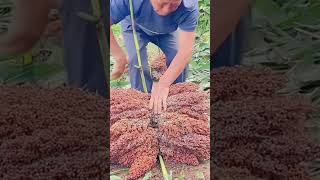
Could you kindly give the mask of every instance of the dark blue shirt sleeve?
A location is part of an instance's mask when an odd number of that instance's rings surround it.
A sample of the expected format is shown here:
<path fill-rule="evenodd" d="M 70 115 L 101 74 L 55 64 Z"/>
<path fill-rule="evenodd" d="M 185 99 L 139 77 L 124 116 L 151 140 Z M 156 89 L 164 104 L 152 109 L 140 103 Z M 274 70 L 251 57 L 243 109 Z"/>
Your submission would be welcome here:
<path fill-rule="evenodd" d="M 178 23 L 179 23 L 179 27 L 182 31 L 193 32 L 195 31 L 198 24 L 199 14 L 199 9 L 200 8 L 196 7 L 191 10 L 187 11 L 180 19 Z"/>
<path fill-rule="evenodd" d="M 116 24 L 120 22 L 122 20 L 127 16 L 130 15 L 129 2 L 129 0 L 110 0 L 110 20 L 112 24 Z"/>

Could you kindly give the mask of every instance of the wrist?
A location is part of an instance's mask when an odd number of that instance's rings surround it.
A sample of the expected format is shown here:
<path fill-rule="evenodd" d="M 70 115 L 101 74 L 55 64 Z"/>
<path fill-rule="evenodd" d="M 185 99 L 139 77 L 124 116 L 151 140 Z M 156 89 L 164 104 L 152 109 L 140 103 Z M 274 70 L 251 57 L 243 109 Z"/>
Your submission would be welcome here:
<path fill-rule="evenodd" d="M 166 80 L 166 78 L 163 78 L 161 77 L 158 82 L 159 85 L 163 87 L 169 87 L 172 83 Z"/>

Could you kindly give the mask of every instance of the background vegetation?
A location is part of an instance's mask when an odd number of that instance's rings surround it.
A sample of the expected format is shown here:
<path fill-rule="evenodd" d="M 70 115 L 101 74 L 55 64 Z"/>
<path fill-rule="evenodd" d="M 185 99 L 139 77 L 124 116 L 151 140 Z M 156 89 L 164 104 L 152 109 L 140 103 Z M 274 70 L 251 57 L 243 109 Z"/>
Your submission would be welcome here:
<path fill-rule="evenodd" d="M 320 0 L 275 0 L 271 1 L 267 0 L 257 0 L 252 9 L 252 26 L 250 32 L 248 48 L 245 54 L 244 64 L 260 64 L 265 65 L 286 74 L 290 80 L 287 87 L 281 93 L 287 93 L 298 92 L 308 97 L 316 104 L 320 104 L 320 16 Z"/>

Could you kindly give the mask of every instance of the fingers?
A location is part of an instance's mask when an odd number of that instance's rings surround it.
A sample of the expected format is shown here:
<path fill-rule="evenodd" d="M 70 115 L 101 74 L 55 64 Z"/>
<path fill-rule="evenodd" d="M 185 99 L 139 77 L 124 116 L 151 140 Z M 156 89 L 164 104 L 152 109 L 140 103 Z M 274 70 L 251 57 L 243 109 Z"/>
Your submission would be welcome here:
<path fill-rule="evenodd" d="M 154 98 L 152 93 L 151 98 L 149 102 L 149 109 L 151 109 L 152 111 L 154 103 Z"/>
<path fill-rule="evenodd" d="M 162 110 L 162 98 L 160 97 L 158 97 L 157 104 L 157 109 L 156 113 L 159 114 L 161 114 Z"/>
<path fill-rule="evenodd" d="M 150 100 L 150 105 L 151 103 L 150 107 L 153 107 L 149 109 L 152 109 L 153 108 L 154 113 L 159 114 L 163 113 L 162 112 L 162 111 L 166 111 L 167 107 L 166 102 L 166 98 L 164 98 L 160 96 L 155 96 L 157 97 L 153 98 L 152 103 Z"/>
<path fill-rule="evenodd" d="M 165 97 L 167 96 L 163 97 L 162 103 L 164 111 L 168 110 L 167 109 L 167 97 Z"/>
<path fill-rule="evenodd" d="M 160 114 L 162 110 L 161 111 L 162 107 L 162 102 L 161 97 L 160 99 L 158 95 L 152 95 L 149 103 L 149 109 L 152 109 L 153 110 L 155 114 Z"/>
<path fill-rule="evenodd" d="M 159 114 L 167 110 L 167 103 L 168 89 L 162 88 L 156 87 L 158 86 L 153 86 L 152 92 L 151 94 L 151 98 L 149 104 L 149 109 L 153 109 L 153 111 L 155 114 Z"/>
<path fill-rule="evenodd" d="M 159 103 L 160 98 L 159 100 L 159 95 L 155 93 L 153 96 L 153 99 L 152 108 L 155 114 L 159 114 L 159 110 L 160 112 L 159 107 L 160 109 L 159 105 L 160 101 Z"/>

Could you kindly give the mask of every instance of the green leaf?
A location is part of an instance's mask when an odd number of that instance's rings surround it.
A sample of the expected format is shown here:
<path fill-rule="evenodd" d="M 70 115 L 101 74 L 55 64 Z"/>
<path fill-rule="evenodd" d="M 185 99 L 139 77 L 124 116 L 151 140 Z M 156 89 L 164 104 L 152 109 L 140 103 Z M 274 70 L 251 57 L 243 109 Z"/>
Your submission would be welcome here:
<path fill-rule="evenodd" d="M 180 177 L 179 175 L 178 180 L 185 180 L 185 174 L 183 170 L 180 172 Z"/>
<path fill-rule="evenodd" d="M 196 174 L 198 180 L 205 180 L 205 176 L 204 176 L 203 172 L 198 171 Z"/>
<path fill-rule="evenodd" d="M 127 168 L 123 168 L 125 169 L 120 169 L 116 171 L 110 172 L 110 175 L 115 175 L 128 172 L 130 170 Z"/>
<path fill-rule="evenodd" d="M 115 175 L 111 175 L 113 176 L 110 176 L 110 180 L 124 180 L 120 177 Z"/>
<path fill-rule="evenodd" d="M 152 176 L 153 176 L 151 171 L 149 171 L 143 178 L 142 180 L 148 180 L 152 178 Z"/>
<path fill-rule="evenodd" d="M 281 23 L 287 20 L 287 15 L 280 7 L 276 2 L 268 0 L 256 0 L 255 6 L 259 11 L 261 13 L 265 16 L 269 18 L 271 22 L 272 22 L 276 25 Z"/>
<path fill-rule="evenodd" d="M 281 24 L 282 27 L 292 27 L 296 24 L 293 23 L 303 23 L 311 25 L 312 24 L 314 25 L 319 24 L 320 12 L 319 8 L 320 8 L 319 4 L 318 6 L 303 8 L 301 13 L 294 16 Z"/>

